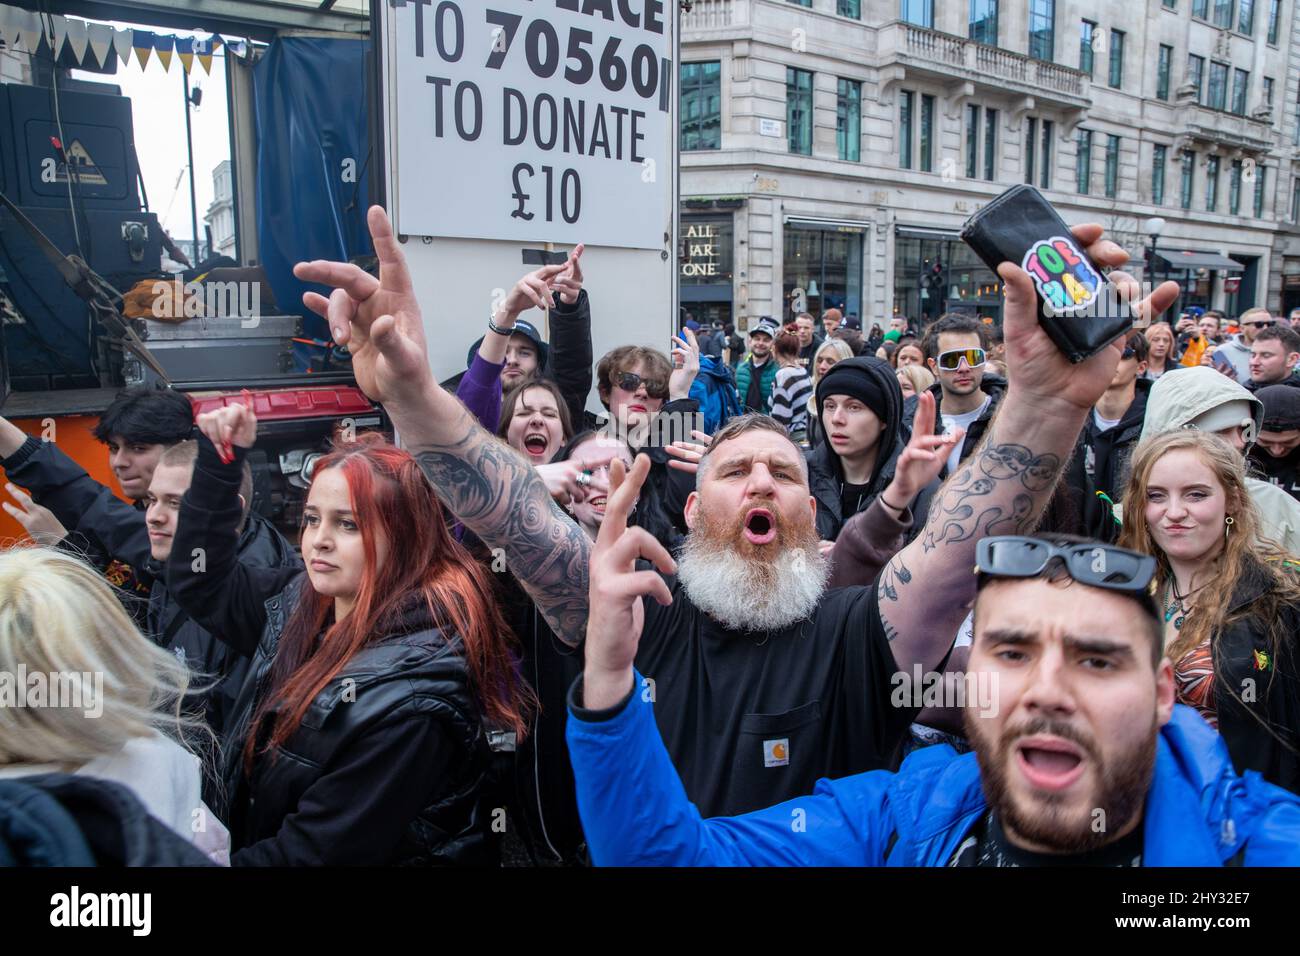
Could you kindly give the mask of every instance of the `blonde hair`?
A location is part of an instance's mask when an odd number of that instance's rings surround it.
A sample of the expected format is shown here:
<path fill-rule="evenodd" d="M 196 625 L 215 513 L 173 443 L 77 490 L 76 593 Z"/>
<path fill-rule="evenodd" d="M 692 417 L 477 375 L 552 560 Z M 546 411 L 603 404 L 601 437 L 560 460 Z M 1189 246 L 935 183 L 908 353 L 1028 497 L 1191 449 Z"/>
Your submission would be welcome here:
<path fill-rule="evenodd" d="M 1235 449 L 1219 436 L 1192 429 L 1179 429 L 1145 439 L 1135 451 L 1130 478 L 1123 502 L 1123 528 L 1119 545 L 1157 557 L 1156 585 L 1164 589 L 1172 579 L 1172 570 L 1167 557 L 1152 539 L 1145 515 L 1147 491 L 1154 465 L 1169 452 L 1191 449 L 1212 472 L 1227 496 L 1226 513 L 1234 519 L 1220 554 L 1216 557 L 1212 575 L 1166 654 L 1174 662 L 1207 639 L 1212 640 L 1231 624 L 1247 616 L 1266 624 L 1274 656 L 1281 641 L 1290 637 L 1279 632 L 1283 606 L 1300 604 L 1300 584 L 1287 567 L 1294 558 L 1274 541 L 1260 536 L 1260 520 L 1247 487 L 1243 459 Z M 1246 573 L 1258 574 L 1266 585 L 1262 596 L 1236 615 L 1228 611 L 1235 591 Z"/>
<path fill-rule="evenodd" d="M 899 367 L 896 371 L 897 375 L 907 378 L 918 395 L 934 385 L 936 379 L 930 370 L 918 364 Z"/>
<path fill-rule="evenodd" d="M 103 577 L 76 558 L 51 548 L 17 547 L 0 552 L 0 676 L 21 694 L 25 692 L 18 675 L 44 675 L 53 690 L 56 681 L 78 683 L 82 691 L 77 706 L 21 706 L 0 706 L 0 764 L 56 764 L 73 770 L 97 757 L 114 755 L 131 739 L 161 733 L 183 744 L 197 736 L 213 737 L 202 721 L 181 712 L 190 677 L 185 665 L 141 634 Z"/>
<path fill-rule="evenodd" d="M 853 357 L 853 352 L 848 343 L 841 339 L 827 339 L 816 351 L 813 358 L 811 371 L 815 390 L 816 384 L 820 377 L 817 371 L 817 365 L 824 352 L 833 352 L 839 362 Z"/>

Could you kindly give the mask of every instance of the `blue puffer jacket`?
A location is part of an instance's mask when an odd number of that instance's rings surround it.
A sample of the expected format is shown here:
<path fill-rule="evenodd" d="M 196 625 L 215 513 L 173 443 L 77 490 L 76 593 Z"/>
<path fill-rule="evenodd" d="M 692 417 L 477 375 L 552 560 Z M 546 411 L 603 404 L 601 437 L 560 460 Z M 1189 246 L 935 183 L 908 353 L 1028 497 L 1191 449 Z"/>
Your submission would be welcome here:
<path fill-rule="evenodd" d="M 874 771 L 837 780 L 820 780 L 812 795 L 737 817 L 703 819 L 688 799 L 657 731 L 652 704 L 635 693 L 626 707 L 606 721 L 585 721 L 571 710 L 567 732 L 582 820 L 593 860 L 597 865 L 716 866 L 944 866 L 986 808 L 975 754 L 958 755 L 948 746 L 925 747 L 908 758 L 897 773 Z M 1300 866 L 1300 798 L 1263 781 L 1255 771 L 1237 777 L 1222 740 L 1193 710 L 1177 704 L 1172 720 L 1159 732 L 1154 778 L 1146 804 L 1143 861 L 1146 866 L 1220 866 L 1230 861 L 1251 866 Z"/>

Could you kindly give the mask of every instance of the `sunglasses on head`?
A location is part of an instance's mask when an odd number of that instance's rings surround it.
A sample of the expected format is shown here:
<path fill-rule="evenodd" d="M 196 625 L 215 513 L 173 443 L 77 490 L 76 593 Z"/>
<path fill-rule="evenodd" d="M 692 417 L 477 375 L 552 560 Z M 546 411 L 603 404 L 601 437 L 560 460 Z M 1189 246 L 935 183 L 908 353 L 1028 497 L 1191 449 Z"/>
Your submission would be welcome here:
<path fill-rule="evenodd" d="M 1134 593 L 1147 592 L 1156 572 L 1156 558 L 1130 550 L 1097 542 L 1057 545 L 1041 539 L 1018 536 L 995 536 L 982 539 L 977 546 L 975 572 L 996 577 L 1013 578 L 1033 578 L 1041 574 L 1053 558 L 1060 558 L 1068 574 L 1074 581 L 1099 588 Z"/>
<path fill-rule="evenodd" d="M 667 384 L 660 380 L 644 378 L 636 373 L 628 372 L 619 373 L 615 383 L 618 387 L 628 392 L 635 392 L 640 385 L 644 382 L 648 396 L 656 398 L 663 398 L 667 396 Z"/>
<path fill-rule="evenodd" d="M 938 367 L 945 370 L 955 370 L 959 368 L 960 363 L 963 358 L 971 369 L 984 365 L 986 361 L 986 351 L 982 348 L 967 348 L 942 352 L 937 358 Z"/>

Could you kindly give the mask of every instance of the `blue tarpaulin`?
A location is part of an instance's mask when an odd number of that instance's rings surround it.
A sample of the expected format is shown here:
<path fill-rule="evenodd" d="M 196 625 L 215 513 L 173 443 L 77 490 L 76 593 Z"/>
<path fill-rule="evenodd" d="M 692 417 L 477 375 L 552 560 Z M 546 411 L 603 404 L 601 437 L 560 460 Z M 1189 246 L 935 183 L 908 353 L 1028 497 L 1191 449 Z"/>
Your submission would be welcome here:
<path fill-rule="evenodd" d="M 293 37 L 275 39 L 254 69 L 257 140 L 257 222 L 261 260 L 281 310 L 308 312 L 300 303 L 307 286 L 291 274 L 297 261 L 316 259 L 346 260 L 373 252 L 366 223 L 369 142 L 366 108 L 366 56 L 370 40 Z M 303 330 L 308 337 L 330 338 L 324 321 L 309 314 Z"/>

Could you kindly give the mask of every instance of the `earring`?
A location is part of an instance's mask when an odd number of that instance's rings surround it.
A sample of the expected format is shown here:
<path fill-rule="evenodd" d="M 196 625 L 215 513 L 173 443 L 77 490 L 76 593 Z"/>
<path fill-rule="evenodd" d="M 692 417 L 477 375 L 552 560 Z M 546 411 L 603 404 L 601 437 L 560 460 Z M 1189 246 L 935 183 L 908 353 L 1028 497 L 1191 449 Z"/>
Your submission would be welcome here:
<path fill-rule="evenodd" d="M 1225 517 L 1225 543 L 1228 539 L 1235 519 L 1230 515 Z"/>

